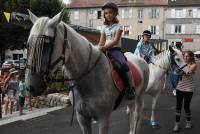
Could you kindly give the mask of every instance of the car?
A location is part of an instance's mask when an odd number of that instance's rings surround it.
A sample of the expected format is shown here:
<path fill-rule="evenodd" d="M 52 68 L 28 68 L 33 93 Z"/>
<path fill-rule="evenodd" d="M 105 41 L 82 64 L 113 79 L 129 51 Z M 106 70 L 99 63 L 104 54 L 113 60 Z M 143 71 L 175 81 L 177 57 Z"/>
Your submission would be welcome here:
<path fill-rule="evenodd" d="M 195 56 L 199 59 L 200 59 L 200 51 L 196 51 L 195 53 L 194 51 Z"/>
<path fill-rule="evenodd" d="M 27 59 L 25 58 L 20 58 L 20 69 L 25 69 L 27 63 Z"/>
<path fill-rule="evenodd" d="M 13 66 L 17 68 L 19 68 L 19 60 L 7 60 L 2 64 L 2 68 L 11 68 Z"/>

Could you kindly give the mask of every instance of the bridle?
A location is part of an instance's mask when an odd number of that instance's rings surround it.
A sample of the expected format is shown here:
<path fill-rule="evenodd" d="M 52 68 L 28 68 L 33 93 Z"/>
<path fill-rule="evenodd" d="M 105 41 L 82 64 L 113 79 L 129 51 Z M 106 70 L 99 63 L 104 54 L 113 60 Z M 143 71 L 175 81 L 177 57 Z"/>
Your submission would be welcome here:
<path fill-rule="evenodd" d="M 170 60 L 169 58 L 170 63 L 170 67 L 169 68 L 171 69 L 168 69 L 168 68 L 155 63 L 151 60 L 150 59 L 150 63 L 152 63 L 152 65 L 156 66 L 164 70 L 169 74 L 170 73 L 174 73 L 173 68 L 177 68 L 176 71 L 176 72 L 181 71 L 183 71 L 181 70 L 187 66 L 187 64 L 183 65 L 184 66 L 179 67 L 174 58 L 176 54 L 174 52 L 172 55 L 170 51 Z"/>

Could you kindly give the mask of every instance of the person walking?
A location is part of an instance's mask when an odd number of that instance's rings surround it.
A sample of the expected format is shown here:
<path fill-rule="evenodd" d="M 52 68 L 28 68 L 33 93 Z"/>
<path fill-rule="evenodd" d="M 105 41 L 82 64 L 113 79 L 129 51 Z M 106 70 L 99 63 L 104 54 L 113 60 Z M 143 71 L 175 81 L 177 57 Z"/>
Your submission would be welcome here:
<path fill-rule="evenodd" d="M 194 81 L 193 77 L 195 73 L 197 68 L 197 63 L 196 65 L 195 60 L 194 53 L 191 51 L 186 51 L 184 54 L 184 58 L 187 64 L 187 70 L 182 76 L 180 79 L 176 89 L 176 120 L 175 125 L 173 129 L 174 132 L 178 132 L 180 129 L 180 122 L 182 105 L 184 102 L 184 107 L 186 118 L 186 122 L 185 127 L 186 129 L 190 129 L 192 128 L 191 113 L 190 106 L 194 90 L 195 86 L 194 85 Z"/>
<path fill-rule="evenodd" d="M 4 84 L 4 89 L 8 90 L 3 92 L 7 92 L 7 94 L 5 96 L 5 115 L 7 115 L 8 111 L 8 106 L 10 103 L 10 110 L 9 108 L 10 114 L 12 114 L 14 101 L 16 100 L 16 92 L 18 89 L 18 84 L 17 75 L 18 71 L 13 68 L 9 70 L 10 74 L 9 72 L 9 76 L 6 80 Z"/>
<path fill-rule="evenodd" d="M 21 75 L 20 74 L 19 81 L 19 91 L 18 95 L 19 99 L 19 115 L 23 115 L 24 114 L 23 111 L 25 100 L 26 93 L 26 89 L 24 81 L 24 77 Z"/>

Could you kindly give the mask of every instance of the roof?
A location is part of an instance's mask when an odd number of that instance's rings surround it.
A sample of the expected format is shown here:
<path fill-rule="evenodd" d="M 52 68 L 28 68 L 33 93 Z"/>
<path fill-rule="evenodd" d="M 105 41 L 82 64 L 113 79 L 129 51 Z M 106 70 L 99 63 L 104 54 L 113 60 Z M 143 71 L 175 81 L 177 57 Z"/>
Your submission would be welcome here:
<path fill-rule="evenodd" d="M 115 3 L 120 7 L 128 7 L 133 6 L 131 7 L 138 6 L 167 6 L 167 4 L 168 0 L 109 0 Z M 106 2 L 108 1 L 106 0 L 73 0 L 70 5 L 66 6 L 69 8 L 88 8 L 95 7 L 93 8 L 102 7 L 102 5 Z"/>
<path fill-rule="evenodd" d="M 169 0 L 169 1 L 168 5 L 171 6 L 199 6 L 200 4 L 200 0 Z"/>

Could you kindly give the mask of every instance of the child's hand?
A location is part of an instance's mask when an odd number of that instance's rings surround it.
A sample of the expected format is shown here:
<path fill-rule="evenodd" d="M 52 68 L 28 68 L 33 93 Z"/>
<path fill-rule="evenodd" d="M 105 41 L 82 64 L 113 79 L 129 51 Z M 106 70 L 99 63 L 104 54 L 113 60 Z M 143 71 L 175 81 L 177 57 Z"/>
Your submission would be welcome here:
<path fill-rule="evenodd" d="M 106 50 L 105 46 L 99 46 L 99 49 L 102 51 Z"/>

